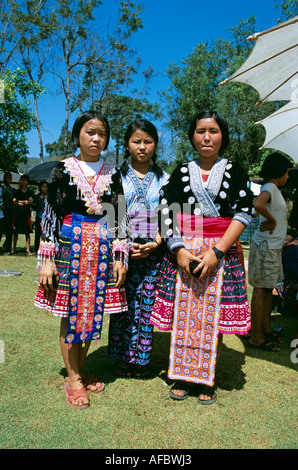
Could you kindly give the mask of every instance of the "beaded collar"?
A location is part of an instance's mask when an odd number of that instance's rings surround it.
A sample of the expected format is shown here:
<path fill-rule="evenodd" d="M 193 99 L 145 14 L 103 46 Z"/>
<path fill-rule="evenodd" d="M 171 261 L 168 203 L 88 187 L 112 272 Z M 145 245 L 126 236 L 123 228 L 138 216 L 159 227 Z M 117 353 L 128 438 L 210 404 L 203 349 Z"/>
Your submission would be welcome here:
<path fill-rule="evenodd" d="M 192 191 L 196 197 L 197 201 L 203 209 L 204 215 L 206 217 L 219 217 L 219 213 L 214 204 L 214 201 L 217 195 L 222 182 L 226 164 L 227 164 L 228 160 L 223 158 L 218 158 L 213 166 L 206 184 L 204 187 L 201 171 L 197 162 L 195 161 L 188 163 L 188 166 L 190 178 L 190 184 Z"/>
<path fill-rule="evenodd" d="M 76 157 L 71 157 L 64 160 L 65 169 L 64 172 L 69 174 L 70 178 L 70 185 L 77 185 L 77 199 L 81 199 L 85 201 L 85 206 L 88 208 L 87 213 L 91 215 L 97 215 L 102 214 L 101 199 L 104 193 L 108 194 L 112 193 L 110 187 L 112 180 L 113 169 L 111 165 L 105 162 L 104 161 L 101 168 L 92 180 L 88 180 L 81 167 Z"/>
<path fill-rule="evenodd" d="M 147 193 L 151 183 L 154 177 L 154 173 L 152 172 L 152 168 L 151 166 L 143 179 L 139 179 L 131 166 L 129 164 L 127 175 L 130 179 L 135 189 L 136 195 L 136 202 L 140 209 L 150 209 L 150 205 L 147 201 Z"/>

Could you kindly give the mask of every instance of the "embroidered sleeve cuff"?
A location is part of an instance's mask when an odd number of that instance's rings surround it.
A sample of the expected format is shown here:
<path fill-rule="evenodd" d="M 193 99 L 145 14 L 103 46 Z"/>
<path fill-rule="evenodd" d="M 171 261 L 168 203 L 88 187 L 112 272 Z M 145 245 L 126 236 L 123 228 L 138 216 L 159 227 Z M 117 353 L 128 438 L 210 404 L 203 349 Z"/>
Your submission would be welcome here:
<path fill-rule="evenodd" d="M 56 249 L 55 243 L 54 243 L 50 241 L 40 241 L 39 250 L 38 249 L 38 254 L 42 256 L 54 256 L 55 254 L 55 247 Z"/>
<path fill-rule="evenodd" d="M 126 269 L 128 269 L 129 252 L 130 252 L 131 245 L 131 241 L 127 239 L 117 239 L 112 242 L 112 249 L 113 259 L 115 262 L 116 258 L 116 253 L 119 252 L 121 253 L 121 260 L 123 263 Z"/>
<path fill-rule="evenodd" d="M 237 220 L 244 224 L 247 227 L 251 223 L 252 219 L 253 218 L 249 215 L 242 212 L 243 213 L 237 213 L 233 218 L 233 220 Z"/>
<path fill-rule="evenodd" d="M 180 247 L 185 247 L 185 245 L 182 238 L 178 237 L 180 238 L 168 238 L 167 241 L 167 245 L 169 249 L 173 252 L 174 249 Z"/>
<path fill-rule="evenodd" d="M 43 269 L 45 264 L 45 261 L 48 257 L 51 261 L 53 266 L 55 266 L 55 255 L 56 247 L 55 243 L 54 243 L 50 241 L 41 241 L 39 247 L 39 249 L 37 253 L 37 269 Z"/>

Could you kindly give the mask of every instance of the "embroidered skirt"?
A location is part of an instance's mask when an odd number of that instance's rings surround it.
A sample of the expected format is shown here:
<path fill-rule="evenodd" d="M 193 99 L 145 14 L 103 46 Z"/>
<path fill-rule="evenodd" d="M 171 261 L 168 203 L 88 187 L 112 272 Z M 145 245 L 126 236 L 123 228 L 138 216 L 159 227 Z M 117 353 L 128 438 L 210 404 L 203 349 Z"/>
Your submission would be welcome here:
<path fill-rule="evenodd" d="M 237 246 L 230 249 L 222 261 L 219 268 L 214 270 L 212 276 L 200 279 L 182 274 L 181 270 L 174 271 L 175 266 L 172 261 L 166 273 L 167 277 L 165 281 L 159 280 L 159 289 L 156 293 L 156 300 L 150 321 L 154 325 L 163 330 L 172 330 L 169 378 L 212 385 L 214 381 L 214 374 L 216 362 L 217 340 L 218 333 L 231 334 L 244 334 L 248 332 L 251 326 L 250 319 L 250 313 L 243 261 L 243 255 L 241 245 L 237 242 Z M 196 256 L 210 249 L 218 242 L 220 238 L 191 238 L 183 237 L 186 248 Z M 175 298 L 173 298 L 173 286 L 175 286 Z M 165 307 L 161 306 L 165 298 Z M 160 268 L 165 268 L 162 263 Z"/>
<path fill-rule="evenodd" d="M 126 282 L 126 291 L 128 306 L 128 310 L 119 314 L 110 316 L 108 355 L 112 358 L 124 361 L 123 362 L 141 365 L 146 365 L 150 363 L 153 340 L 153 325 L 150 324 L 150 318 L 154 302 L 155 293 L 156 277 L 159 267 L 161 257 L 157 251 L 145 258 L 140 260 L 131 260 Z"/>
<path fill-rule="evenodd" d="M 34 305 L 40 308 L 44 308 L 50 311 L 56 316 L 69 318 L 69 323 L 66 341 L 70 344 L 74 342 L 84 342 L 92 339 L 96 340 L 100 338 L 104 311 L 116 313 L 127 308 L 125 292 L 124 288 L 116 289 L 113 279 L 113 263 L 110 259 L 110 241 L 107 237 L 107 225 L 101 225 L 100 218 L 72 214 L 72 225 L 63 224 L 59 244 L 59 249 L 55 261 L 59 276 L 59 282 L 57 288 L 53 291 L 45 291 L 38 287 Z"/>
<path fill-rule="evenodd" d="M 161 263 L 159 270 L 157 274 L 156 285 L 155 301 L 150 320 L 150 323 L 162 331 L 171 331 L 172 329 L 176 282 L 177 282 L 178 268 L 175 256 L 169 251 L 167 251 Z"/>

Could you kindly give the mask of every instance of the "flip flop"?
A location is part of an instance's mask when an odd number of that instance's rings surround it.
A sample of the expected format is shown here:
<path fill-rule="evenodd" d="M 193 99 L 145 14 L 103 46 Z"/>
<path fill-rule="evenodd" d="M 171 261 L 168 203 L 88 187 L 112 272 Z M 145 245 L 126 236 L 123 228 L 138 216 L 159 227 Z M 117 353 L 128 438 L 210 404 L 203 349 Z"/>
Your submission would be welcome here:
<path fill-rule="evenodd" d="M 105 384 L 95 377 L 94 378 L 91 374 L 87 374 L 87 375 L 83 377 L 83 382 L 87 390 L 91 391 L 89 392 L 97 393 L 102 392 L 105 388 Z M 92 386 L 96 386 L 96 389 L 94 390 L 91 389 Z"/>
<path fill-rule="evenodd" d="M 270 342 L 269 344 L 266 340 L 259 345 L 255 345 L 249 342 L 247 344 L 249 348 L 265 351 L 274 352 L 280 352 L 280 349 L 273 349 L 277 347 Z"/>
<path fill-rule="evenodd" d="M 189 396 L 189 389 L 182 388 L 186 386 L 185 385 L 183 382 L 176 382 L 172 387 L 170 391 L 170 397 L 175 400 L 184 400 L 188 398 Z M 182 392 L 183 392 L 183 394 L 182 396 L 174 394 L 173 390 L 178 390 Z"/>
<path fill-rule="evenodd" d="M 89 400 L 89 395 L 84 387 L 80 389 L 74 390 L 69 389 L 69 387 L 68 383 L 65 383 L 65 391 L 66 401 L 68 406 L 74 409 L 86 409 L 90 406 L 89 402 L 88 404 L 76 405 L 72 403 L 72 402 L 78 398 L 88 398 Z"/>
<path fill-rule="evenodd" d="M 204 405 L 211 405 L 217 401 L 217 394 L 214 390 L 214 393 L 211 395 L 214 395 L 213 398 L 212 398 L 208 400 L 202 400 L 198 397 L 197 401 L 198 401 L 199 404 Z"/>
<path fill-rule="evenodd" d="M 198 401 L 199 404 L 204 405 L 210 405 L 214 404 L 217 400 L 217 394 L 214 387 L 204 387 L 200 393 L 200 395 L 206 395 L 211 397 L 213 397 L 208 400 L 202 400 L 198 397 L 197 401 Z"/>
<path fill-rule="evenodd" d="M 143 366 L 135 365 L 133 369 L 133 373 L 135 378 L 144 378 L 148 376 L 150 371 L 149 370 L 149 369 L 145 367 L 147 366 Z"/>
<path fill-rule="evenodd" d="M 115 370 L 115 374 L 119 376 L 120 377 L 132 377 L 133 373 L 131 367 L 131 365 L 126 363 L 121 363 L 121 362 L 116 366 Z"/>
<path fill-rule="evenodd" d="M 272 331 L 266 334 L 265 335 L 266 342 L 275 342 L 279 344 L 284 344 L 284 341 L 282 337 L 280 332 L 275 330 Z"/>

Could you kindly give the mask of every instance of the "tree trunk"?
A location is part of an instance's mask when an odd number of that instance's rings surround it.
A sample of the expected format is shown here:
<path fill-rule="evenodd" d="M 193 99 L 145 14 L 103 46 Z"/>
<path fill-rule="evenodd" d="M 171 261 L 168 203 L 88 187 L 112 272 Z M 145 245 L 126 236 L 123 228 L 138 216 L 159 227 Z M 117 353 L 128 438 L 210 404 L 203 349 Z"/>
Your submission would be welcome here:
<path fill-rule="evenodd" d="M 39 155 L 40 157 L 40 162 L 43 163 L 44 163 L 43 141 L 42 139 L 41 128 L 39 117 L 38 107 L 37 102 L 37 98 L 34 94 L 34 103 L 35 115 L 37 120 L 37 124 L 36 124 L 38 135 L 40 151 Z"/>

